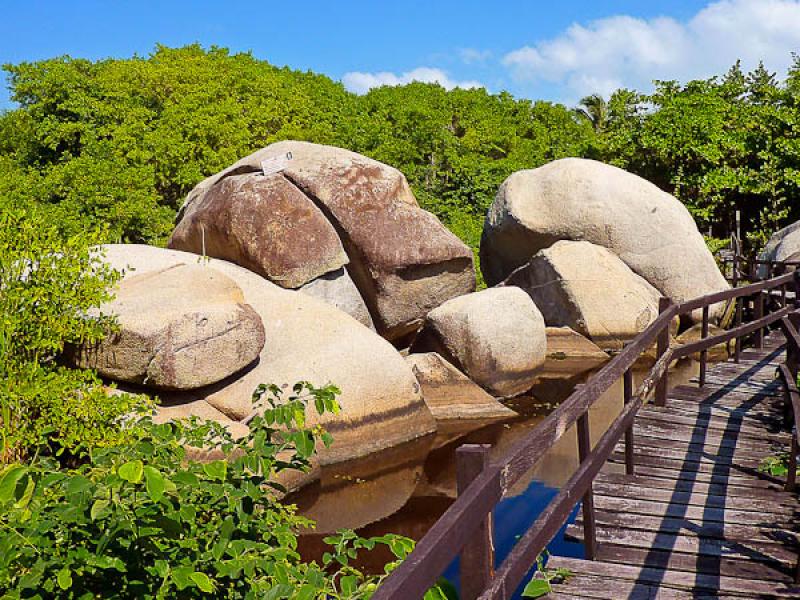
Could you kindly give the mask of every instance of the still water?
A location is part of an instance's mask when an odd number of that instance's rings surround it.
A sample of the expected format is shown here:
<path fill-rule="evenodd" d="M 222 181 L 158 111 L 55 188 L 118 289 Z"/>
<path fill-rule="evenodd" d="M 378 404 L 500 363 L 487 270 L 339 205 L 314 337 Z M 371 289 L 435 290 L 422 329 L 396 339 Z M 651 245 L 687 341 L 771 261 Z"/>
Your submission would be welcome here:
<path fill-rule="evenodd" d="M 515 442 L 528 434 L 561 402 L 569 396 L 575 384 L 585 381 L 588 376 L 566 380 L 541 381 L 528 394 L 507 403 L 521 416 L 510 421 L 488 425 L 470 432 L 454 441 L 442 440 L 433 436 L 355 461 L 323 468 L 320 481 L 305 488 L 289 500 L 297 504 L 302 513 L 318 522 L 314 534 L 301 536 L 300 551 L 308 558 L 319 558 L 325 549 L 321 539 L 340 528 L 352 528 L 367 537 L 392 532 L 419 540 L 456 498 L 455 449 L 463 443 L 491 444 L 492 459 L 504 456 Z M 503 561 L 518 540 L 578 467 L 577 439 L 573 426 L 541 459 L 536 466 L 515 485 L 494 510 L 494 540 L 497 564 Z M 600 437 L 620 412 L 623 402 L 622 382 L 618 381 L 590 408 L 590 430 L 593 443 Z M 562 529 L 547 548 L 553 555 L 583 557 L 582 544 L 565 539 Z M 670 386 L 686 383 L 698 374 L 698 363 L 686 359 L 670 370 Z M 359 565 L 370 572 L 381 573 L 390 555 L 376 551 L 362 557 Z M 457 561 L 449 567 L 444 575 L 458 587 Z M 644 369 L 635 373 L 634 378 L 637 383 L 648 372 Z M 572 523 L 578 511 L 577 506 L 567 523 Z"/>

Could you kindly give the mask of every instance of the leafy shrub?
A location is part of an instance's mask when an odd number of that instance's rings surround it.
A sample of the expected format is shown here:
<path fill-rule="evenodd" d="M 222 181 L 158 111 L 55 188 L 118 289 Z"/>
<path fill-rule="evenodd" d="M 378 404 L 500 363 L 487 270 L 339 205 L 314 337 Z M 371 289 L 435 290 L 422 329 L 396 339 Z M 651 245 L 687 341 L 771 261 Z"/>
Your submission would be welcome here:
<path fill-rule="evenodd" d="M 156 425 L 144 417 L 132 444 L 92 450 L 90 461 L 74 469 L 59 469 L 51 458 L 38 458 L 27 465 L 17 463 L 7 466 L 0 475 L 0 589 L 5 589 L 7 598 L 49 597 L 55 595 L 70 598 L 365 598 L 372 594 L 381 578 L 366 576 L 351 564 L 358 552 L 385 543 L 399 560 L 414 547 L 410 539 L 389 535 L 365 540 L 348 531 L 326 538 L 331 547 L 320 564 L 303 562 L 297 551 L 297 533 L 314 524 L 277 500 L 283 489 L 275 477 L 290 469 L 306 470 L 317 443 L 330 443 L 330 437 L 320 428 L 305 427 L 305 404 L 311 400 L 319 412 L 338 411 L 334 387 L 317 388 L 304 383 L 295 385 L 288 399 L 277 386 L 260 386 L 253 395 L 262 415 L 252 419 L 248 436 L 237 441 L 219 424 L 195 421 Z M 220 451 L 229 459 L 202 463 L 187 460 L 187 449 L 194 446 Z M 431 598 L 443 598 L 438 589 Z"/>
<path fill-rule="evenodd" d="M 43 451 L 54 454 L 76 455 L 91 447 L 117 443 L 127 434 L 118 421 L 132 411 L 147 407 L 144 398 L 125 395 L 109 395 L 93 374 L 64 368 L 56 361 L 66 344 L 96 341 L 114 325 L 112 320 L 93 311 L 100 303 L 110 298 L 110 287 L 119 276 L 102 262 L 102 256 L 90 249 L 103 238 L 102 232 L 80 232 L 66 238 L 37 208 L 20 208 L 0 199 L 0 445 L 0 464 Z"/>

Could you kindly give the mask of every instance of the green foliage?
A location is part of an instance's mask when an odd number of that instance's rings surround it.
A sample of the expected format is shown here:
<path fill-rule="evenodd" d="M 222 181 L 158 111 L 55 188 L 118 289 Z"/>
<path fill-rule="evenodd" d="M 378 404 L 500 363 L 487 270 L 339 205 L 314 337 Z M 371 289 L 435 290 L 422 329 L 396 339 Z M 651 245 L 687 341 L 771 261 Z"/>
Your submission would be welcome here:
<path fill-rule="evenodd" d="M 67 343 L 93 342 L 114 325 L 111 320 L 93 311 L 96 306 L 109 298 L 108 288 L 119 276 L 103 264 L 99 255 L 89 250 L 103 234 L 95 232 L 79 232 L 65 238 L 36 207 L 23 209 L 0 201 L 0 464 L 43 451 L 53 454 L 77 455 L 93 446 L 119 443 L 127 433 L 119 424 L 124 415 L 147 406 L 144 399 L 127 395 L 109 395 L 92 373 L 63 368 L 56 360 Z"/>
<path fill-rule="evenodd" d="M 15 462 L 0 472 L 0 586 L 9 598 L 54 596 L 69 598 L 368 598 L 382 578 L 365 575 L 352 565 L 359 552 L 385 544 L 399 561 L 413 549 L 413 541 L 393 535 L 364 539 L 347 530 L 324 539 L 331 546 L 320 564 L 303 562 L 297 551 L 297 533 L 314 525 L 276 498 L 283 489 L 274 478 L 288 469 L 307 470 L 316 443 L 330 443 L 321 428 L 305 428 L 304 407 L 309 401 L 324 412 L 336 409 L 337 388 L 296 384 L 287 398 L 277 386 L 260 386 L 253 395 L 258 411 L 245 438 L 236 441 L 220 424 L 195 421 L 156 425 L 143 418 L 131 443 L 92 451 L 90 461 L 74 469 L 60 469 L 51 458 L 39 458 L 26 465 Z M 187 448 L 217 449 L 230 459 L 204 463 L 187 460 Z M 398 562 L 386 565 L 387 574 Z"/>
<path fill-rule="evenodd" d="M 592 125 L 578 121 L 564 106 L 515 99 L 507 94 L 491 95 L 482 90 L 445 90 L 438 85 L 417 83 L 401 87 L 376 89 L 362 97 L 347 93 L 341 85 L 323 76 L 277 68 L 246 54 L 230 54 L 226 49 L 192 46 L 176 49 L 159 47 L 148 58 L 110 59 L 94 62 L 66 57 L 7 66 L 13 98 L 21 107 L 0 116 L 0 195 L 46 206 L 65 231 L 80 231 L 85 223 L 106 223 L 110 240 L 162 244 L 172 229 L 174 215 L 188 191 L 199 181 L 262 146 L 283 139 L 297 139 L 341 146 L 384 161 L 405 173 L 422 206 L 436 214 L 474 249 L 478 248 L 483 216 L 502 180 L 517 169 L 534 167 L 559 157 L 585 154 L 593 141 Z"/>
<path fill-rule="evenodd" d="M 601 158 L 641 175 L 675 195 L 690 209 L 702 232 L 710 228 L 714 237 L 727 238 L 734 229 L 736 209 L 741 211 L 744 229 L 752 249 L 759 249 L 771 233 L 791 219 L 800 219 L 800 209 L 789 201 L 800 192 L 800 128 L 797 85 L 799 64 L 796 58 L 787 85 L 782 86 L 761 66 L 749 74 L 743 74 L 738 63 L 724 76 L 680 84 L 674 81 L 658 82 L 654 94 L 642 95 L 626 90 L 617 91 L 609 101 L 608 125 L 602 140 Z"/>
<path fill-rule="evenodd" d="M 547 556 L 547 550 L 543 554 L 538 556 L 536 560 L 537 569 L 534 576 L 526 585 L 522 592 L 522 597 L 529 598 L 540 598 L 545 596 L 553 591 L 552 584 L 564 582 L 574 574 L 568 569 L 562 568 L 552 569 L 548 569 L 545 564 Z"/>

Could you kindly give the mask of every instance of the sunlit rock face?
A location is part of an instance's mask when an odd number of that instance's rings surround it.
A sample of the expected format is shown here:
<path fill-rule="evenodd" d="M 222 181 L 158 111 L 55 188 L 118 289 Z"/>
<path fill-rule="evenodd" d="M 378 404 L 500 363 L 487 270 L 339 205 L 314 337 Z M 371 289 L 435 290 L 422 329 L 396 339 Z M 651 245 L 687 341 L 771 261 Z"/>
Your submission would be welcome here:
<path fill-rule="evenodd" d="M 770 261 L 792 262 L 796 261 L 800 262 L 800 220 L 778 231 L 772 236 L 759 255 L 759 260 Z M 759 277 L 766 278 L 769 274 L 768 265 L 759 265 L 758 272 Z"/>
<path fill-rule="evenodd" d="M 116 287 L 113 300 L 99 307 L 99 312 L 116 317 L 118 329 L 98 344 L 75 349 L 69 356 L 77 366 L 95 369 L 100 375 L 118 381 L 141 384 L 160 390 L 191 390 L 215 383 L 238 372 L 256 360 L 264 345 L 264 329 L 259 315 L 245 301 L 241 290 L 234 281 L 215 269 L 194 264 L 182 264 L 146 273 L 132 274 Z M 191 289 L 202 293 L 188 293 Z"/>
<path fill-rule="evenodd" d="M 608 249 L 662 294 L 678 302 L 729 288 L 688 211 L 678 200 L 644 179 L 615 167 L 588 159 L 566 158 L 549 163 L 536 169 L 515 172 L 505 180 L 487 214 L 481 244 L 481 266 L 486 281 L 491 285 L 499 283 L 513 271 L 526 263 L 538 252 L 551 246 L 560 240 L 586 241 Z M 724 307 L 714 307 L 713 316 L 718 317 Z"/>
<path fill-rule="evenodd" d="M 392 345 L 345 313 L 308 295 L 279 287 L 253 272 L 222 260 L 210 259 L 202 262 L 201 268 L 213 269 L 233 281 L 241 290 L 244 300 L 260 318 L 264 328 L 265 341 L 256 361 L 243 371 L 212 385 L 189 391 L 158 394 L 171 406 L 203 400 L 199 407 L 209 405 L 233 421 L 243 421 L 253 412 L 252 393 L 260 383 L 284 385 L 305 380 L 319 386 L 333 383 L 341 389 L 339 414 L 319 416 L 312 407 L 308 412 L 308 424 L 323 424 L 335 439 L 331 448 L 320 448 L 320 460 L 322 464 L 351 459 L 422 437 L 435 431 L 435 422 L 423 401 L 420 389 L 411 369 Z M 189 253 L 138 245 L 104 245 L 107 262 L 116 269 L 127 269 L 126 279 L 185 265 L 197 265 L 197 256 Z M 202 298 L 203 288 L 186 288 L 185 294 Z M 151 309 L 156 313 L 160 308 L 154 304 Z"/>
<path fill-rule="evenodd" d="M 543 315 L 547 325 L 553 327 L 567 327 L 589 338 L 603 350 L 620 350 L 624 344 L 646 329 L 658 315 L 660 293 L 606 248 L 586 242 L 560 241 L 536 254 L 529 263 L 512 272 L 502 285 L 516 286 L 527 292 Z"/>
<path fill-rule="evenodd" d="M 245 266 L 283 286 L 295 288 L 344 266 L 364 299 L 378 332 L 389 340 L 397 340 L 417 330 L 428 311 L 455 297 L 475 290 L 475 275 L 471 250 L 443 226 L 435 216 L 419 207 L 402 173 L 389 166 L 344 149 L 304 142 L 284 141 L 265 147 L 197 185 L 187 197 L 169 247 L 220 257 Z M 264 160 L 286 160 L 283 170 L 267 175 L 259 173 Z"/>
<path fill-rule="evenodd" d="M 527 391 L 535 380 L 537 369 L 544 363 L 546 347 L 545 324 L 543 317 L 527 293 L 515 286 L 487 289 L 450 300 L 429 313 L 422 329 L 410 348 L 413 353 L 436 352 L 445 358 L 491 394 L 500 397 L 511 397 Z"/>

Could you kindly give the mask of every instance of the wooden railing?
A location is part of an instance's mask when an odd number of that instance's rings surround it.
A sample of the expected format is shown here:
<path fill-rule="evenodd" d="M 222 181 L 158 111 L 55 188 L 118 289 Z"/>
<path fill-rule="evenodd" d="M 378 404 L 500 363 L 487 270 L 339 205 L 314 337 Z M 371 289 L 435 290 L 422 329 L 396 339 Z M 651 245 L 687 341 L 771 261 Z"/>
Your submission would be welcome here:
<path fill-rule="evenodd" d="M 671 362 L 701 351 L 701 386 L 705 381 L 706 351 L 715 345 L 735 340 L 737 358 L 742 337 L 754 334 L 756 347 L 763 345 L 763 329 L 791 315 L 795 308 L 784 303 L 764 302 L 771 292 L 791 286 L 797 299 L 800 286 L 800 271 L 749 285 L 707 295 L 678 305 L 662 297 L 659 316 L 617 355 L 584 384 L 577 387 L 571 395 L 501 459 L 489 461 L 488 446 L 466 445 L 457 449 L 458 498 L 419 542 L 415 549 L 375 592 L 374 600 L 409 600 L 422 597 L 454 559 L 460 555 L 461 599 L 509 599 L 547 545 L 566 522 L 577 503 L 582 501 L 585 555 L 589 559 L 594 559 L 596 545 L 592 487 L 593 481 L 621 438 L 625 440 L 626 473 L 634 474 L 633 425 L 637 413 L 653 391 L 656 405 L 665 405 L 668 386 L 668 369 Z M 580 465 L 531 526 L 519 539 L 506 559 L 495 570 L 492 537 L 492 510 L 523 475 L 536 465 L 545 454 L 575 424 L 577 433 Z M 588 410 L 619 379 L 623 379 L 624 405 L 620 413 L 595 444 L 591 447 Z M 670 348 L 670 325 L 675 317 L 702 310 L 702 340 Z M 723 302 L 737 302 L 737 322 L 733 329 L 709 337 L 709 314 L 711 306 Z M 657 360 L 637 389 L 633 390 L 632 370 L 637 359 L 655 343 L 657 348 Z M 753 302 L 753 321 L 742 323 L 745 302 Z"/>

